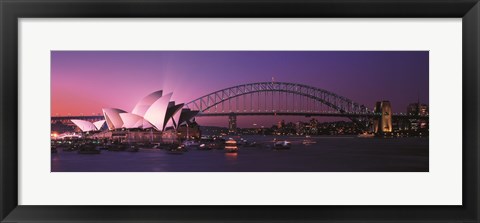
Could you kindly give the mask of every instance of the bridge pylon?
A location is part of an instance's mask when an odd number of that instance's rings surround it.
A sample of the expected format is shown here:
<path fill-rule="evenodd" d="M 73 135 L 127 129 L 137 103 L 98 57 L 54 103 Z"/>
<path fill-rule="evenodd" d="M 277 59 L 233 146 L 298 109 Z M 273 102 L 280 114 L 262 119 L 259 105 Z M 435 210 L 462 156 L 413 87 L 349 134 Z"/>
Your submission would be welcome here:
<path fill-rule="evenodd" d="M 232 133 L 236 133 L 237 131 L 237 115 L 232 113 L 228 115 L 229 123 L 229 132 Z"/>
<path fill-rule="evenodd" d="M 393 129 L 392 122 L 392 110 L 391 105 L 389 101 L 378 101 L 376 104 L 374 111 L 376 113 L 380 113 L 381 115 L 375 118 L 374 121 L 374 133 L 379 134 L 389 134 L 391 133 Z"/>

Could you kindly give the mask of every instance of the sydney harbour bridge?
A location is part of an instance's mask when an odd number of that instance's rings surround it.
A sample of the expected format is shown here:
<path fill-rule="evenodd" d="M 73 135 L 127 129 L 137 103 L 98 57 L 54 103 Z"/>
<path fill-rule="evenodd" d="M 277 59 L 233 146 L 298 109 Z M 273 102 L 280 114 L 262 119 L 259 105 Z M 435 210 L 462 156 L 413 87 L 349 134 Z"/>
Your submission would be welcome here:
<path fill-rule="evenodd" d="M 236 122 L 237 116 L 302 116 L 309 117 L 316 116 L 345 117 L 366 128 L 371 124 L 373 119 L 381 117 L 386 113 L 381 110 L 370 110 L 365 106 L 355 102 L 345 97 L 323 89 L 302 84 L 282 82 L 259 82 L 234 86 L 216 91 L 198 98 L 185 104 L 183 108 L 199 111 L 196 117 L 215 116 L 228 116 L 230 122 Z M 67 122 L 71 119 L 81 119 L 90 121 L 103 120 L 103 116 L 91 115 L 93 116 L 62 116 L 52 117 L 51 122 L 53 123 L 58 121 Z M 400 113 L 387 114 L 393 119 L 403 119 L 418 118 L 416 115 Z"/>

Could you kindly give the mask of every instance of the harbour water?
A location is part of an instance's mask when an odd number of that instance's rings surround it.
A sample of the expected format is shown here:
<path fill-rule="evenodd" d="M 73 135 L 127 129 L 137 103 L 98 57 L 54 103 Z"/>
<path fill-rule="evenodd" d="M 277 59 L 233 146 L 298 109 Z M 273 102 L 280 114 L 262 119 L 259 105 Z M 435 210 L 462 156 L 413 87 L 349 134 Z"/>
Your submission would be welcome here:
<path fill-rule="evenodd" d="M 429 172 L 429 139 L 416 137 L 406 138 L 359 138 L 355 136 L 314 136 L 307 138 L 303 136 L 241 136 L 246 140 L 257 143 L 255 147 L 239 147 L 238 153 L 227 153 L 223 150 L 215 149 L 204 151 L 193 148 L 184 153 L 174 154 L 162 149 L 142 148 L 137 152 L 102 151 L 98 154 L 79 154 L 75 152 L 66 152 L 59 149 L 57 153 L 51 153 L 51 172 Z M 274 140 L 289 140 L 292 144 L 291 148 L 286 150 L 277 150 L 273 149 Z"/>

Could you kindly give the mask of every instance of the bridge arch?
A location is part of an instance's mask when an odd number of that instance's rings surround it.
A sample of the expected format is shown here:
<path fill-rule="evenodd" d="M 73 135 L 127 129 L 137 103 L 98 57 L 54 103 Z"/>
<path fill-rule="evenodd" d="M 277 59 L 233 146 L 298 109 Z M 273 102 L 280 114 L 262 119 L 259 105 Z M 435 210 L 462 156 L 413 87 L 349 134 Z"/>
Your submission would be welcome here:
<path fill-rule="evenodd" d="M 193 110 L 197 110 L 203 113 L 216 106 L 227 101 L 247 95 L 264 92 L 280 92 L 288 94 L 296 95 L 317 101 L 342 114 L 371 114 L 367 107 L 359 104 L 347 98 L 326 90 L 302 84 L 282 82 L 261 82 L 257 83 L 252 83 L 239 85 L 219 90 L 203 96 L 185 104 L 185 107 Z"/>

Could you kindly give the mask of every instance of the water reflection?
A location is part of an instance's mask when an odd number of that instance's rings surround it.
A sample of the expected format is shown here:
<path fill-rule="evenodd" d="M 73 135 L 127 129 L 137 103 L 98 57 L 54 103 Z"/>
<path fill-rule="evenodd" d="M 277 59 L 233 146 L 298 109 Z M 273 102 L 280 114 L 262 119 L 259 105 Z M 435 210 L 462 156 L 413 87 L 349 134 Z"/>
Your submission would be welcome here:
<path fill-rule="evenodd" d="M 394 171 L 406 172 L 413 171 L 429 171 L 429 161 L 428 138 L 394 138 L 390 139 L 343 137 L 312 137 L 308 138 L 299 136 L 243 136 L 243 138 L 251 142 L 257 142 L 254 146 L 239 145 L 239 153 L 227 153 L 222 149 L 203 150 L 191 149 L 181 155 L 171 154 L 162 149 L 140 149 L 137 153 L 104 150 L 99 154 L 80 154 L 59 149 L 58 153 L 51 155 L 51 171 L 56 172 L 183 172 L 310 172 L 350 172 L 354 171 L 365 172 Z M 292 143 L 290 150 L 274 148 L 273 140 L 278 141 L 288 141 Z"/>
<path fill-rule="evenodd" d="M 238 154 L 239 153 L 225 153 L 225 157 L 227 161 L 232 162 L 237 160 Z"/>

